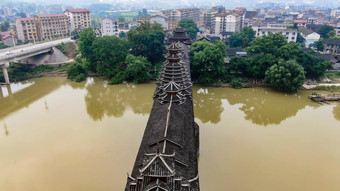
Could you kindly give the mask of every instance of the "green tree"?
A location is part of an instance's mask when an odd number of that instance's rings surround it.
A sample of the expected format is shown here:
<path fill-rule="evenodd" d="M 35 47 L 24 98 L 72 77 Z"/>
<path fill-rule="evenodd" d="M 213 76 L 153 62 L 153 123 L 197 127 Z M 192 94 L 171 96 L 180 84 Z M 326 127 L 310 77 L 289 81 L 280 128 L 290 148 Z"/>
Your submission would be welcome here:
<path fill-rule="evenodd" d="M 93 28 L 85 28 L 79 35 L 79 50 L 83 58 L 85 58 L 88 62 L 89 64 L 86 66 L 89 71 L 96 72 L 96 65 L 94 62 L 93 58 L 93 54 L 92 45 L 96 37 L 95 30 L 94 32 Z"/>
<path fill-rule="evenodd" d="M 72 63 L 66 68 L 67 74 L 68 79 L 70 79 L 74 81 L 79 82 L 84 81 L 86 78 L 86 73 L 87 75 L 84 65 L 85 59 L 84 61 L 81 57 L 77 57 L 75 61 Z"/>
<path fill-rule="evenodd" d="M 324 49 L 324 40 L 325 39 L 321 38 L 320 39 L 312 44 L 310 44 L 310 47 L 314 48 L 319 51 L 323 51 Z"/>
<path fill-rule="evenodd" d="M 279 51 L 279 48 L 287 44 L 287 40 L 286 39 L 282 34 L 278 33 L 272 34 L 274 33 L 271 33 L 267 35 L 260 38 L 256 38 L 251 42 L 249 47 L 247 48 L 247 52 L 251 54 L 261 53 L 265 54 L 269 54 L 278 55 Z"/>
<path fill-rule="evenodd" d="M 325 35 L 329 38 L 334 38 L 336 35 L 336 31 L 334 30 L 332 30 Z"/>
<path fill-rule="evenodd" d="M 232 47 L 242 47 L 243 43 L 243 38 L 241 33 L 239 32 L 235 32 L 234 34 L 229 37 L 229 46 Z"/>
<path fill-rule="evenodd" d="M 317 79 L 323 76 L 324 76 L 326 69 L 330 69 L 331 67 L 319 57 L 316 57 L 306 52 L 300 51 L 297 56 L 297 62 L 303 67 L 306 72 L 306 77 L 308 78 L 312 78 Z"/>
<path fill-rule="evenodd" d="M 5 21 L 4 23 L 0 25 L 0 29 L 3 33 L 3 31 L 8 31 L 10 25 L 8 21 Z"/>
<path fill-rule="evenodd" d="M 126 61 L 125 62 L 127 66 L 125 71 L 124 72 L 124 77 L 126 81 L 131 81 L 135 83 L 145 82 L 150 80 L 152 76 L 151 77 L 150 71 L 152 67 L 151 63 L 145 57 L 141 56 L 135 57 L 134 55 L 130 54 L 126 57 Z"/>
<path fill-rule="evenodd" d="M 183 28 L 186 29 L 187 33 L 190 37 L 192 39 L 196 39 L 197 35 L 197 33 L 199 30 L 195 22 L 191 19 L 185 19 L 181 20 L 178 24 L 178 26 Z"/>
<path fill-rule="evenodd" d="M 91 47 L 92 52 L 91 61 L 91 66 L 95 66 L 97 73 L 105 75 L 106 77 L 110 79 L 120 72 L 124 67 L 124 63 L 125 59 L 129 52 L 129 45 L 126 39 L 122 38 L 119 38 L 115 36 L 102 36 L 104 37 L 99 37 L 95 39 Z"/>
<path fill-rule="evenodd" d="M 244 29 L 243 27 L 241 33 L 243 41 L 242 42 L 242 47 L 246 47 L 255 39 L 255 35 L 256 33 L 252 28 L 248 27 L 244 27 Z"/>
<path fill-rule="evenodd" d="M 165 47 L 164 42 L 165 34 L 163 30 L 161 25 L 158 23 L 142 22 L 141 25 L 131 30 L 127 33 L 128 41 L 131 43 L 132 47 L 132 53 L 136 56 L 142 56 L 147 57 L 150 62 L 154 65 L 163 59 L 164 47 Z"/>
<path fill-rule="evenodd" d="M 16 16 L 18 16 L 22 18 L 26 18 L 27 17 L 26 13 L 22 12 L 18 12 L 17 14 L 16 12 Z"/>
<path fill-rule="evenodd" d="M 242 48 L 249 46 L 249 45 L 255 38 L 255 33 L 256 33 L 252 28 L 248 27 L 244 27 L 241 32 L 236 32 L 232 35 L 229 38 L 230 47 L 244 47 Z"/>
<path fill-rule="evenodd" d="M 304 82 L 306 78 L 305 77 L 305 72 L 302 66 L 301 66 L 294 60 L 285 61 L 281 59 L 277 64 L 275 64 L 269 68 L 266 72 L 265 77 L 265 81 L 273 87 L 277 89 L 282 91 L 295 92 Z"/>
<path fill-rule="evenodd" d="M 297 35 L 297 43 L 304 43 L 305 41 L 305 40 L 301 34 L 299 32 Z"/>
<path fill-rule="evenodd" d="M 191 67 L 192 77 L 198 80 L 199 83 L 212 84 L 223 80 L 226 74 L 226 70 L 224 60 L 227 54 L 226 51 L 226 45 L 222 41 L 218 41 L 214 44 L 209 43 L 205 40 L 199 41 L 192 44 L 190 48 L 190 53 Z"/>
<path fill-rule="evenodd" d="M 322 25 L 318 31 L 318 34 L 322 35 L 320 36 L 324 38 L 329 38 L 329 36 L 327 35 L 330 31 L 334 30 L 334 27 L 327 25 Z"/>
<path fill-rule="evenodd" d="M 71 38 L 75 40 L 78 39 L 79 39 L 80 35 L 79 37 L 79 32 L 75 31 L 72 31 L 71 34 Z"/>
<path fill-rule="evenodd" d="M 298 45 L 294 42 L 291 42 L 279 48 L 279 57 L 284 59 L 287 60 L 293 59 L 297 59 L 297 56 L 300 51 L 300 49 Z"/>
<path fill-rule="evenodd" d="M 126 38 L 127 36 L 127 34 L 123 31 L 122 30 L 119 34 L 119 37 L 122 38 Z"/>
<path fill-rule="evenodd" d="M 230 61 L 230 69 L 235 71 L 237 72 L 241 72 L 245 74 L 246 74 L 247 70 L 247 67 L 249 67 L 248 60 L 244 58 L 239 56 L 234 56 L 236 57 L 232 57 Z"/>

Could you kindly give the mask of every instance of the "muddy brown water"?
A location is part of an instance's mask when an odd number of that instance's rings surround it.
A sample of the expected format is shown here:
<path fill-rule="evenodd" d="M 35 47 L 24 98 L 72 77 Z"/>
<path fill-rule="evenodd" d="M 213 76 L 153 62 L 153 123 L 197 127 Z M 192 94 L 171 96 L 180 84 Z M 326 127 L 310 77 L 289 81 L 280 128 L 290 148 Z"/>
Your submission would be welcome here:
<path fill-rule="evenodd" d="M 110 86 L 101 78 L 89 78 L 87 82 L 75 83 L 60 77 L 49 77 L 29 80 L 21 83 L 1 87 L 0 98 L 0 190 L 11 191 L 21 191 L 25 190 L 44 191 L 77 190 L 90 191 L 123 190 L 126 182 L 126 173 L 131 171 L 153 102 L 152 97 L 155 87 L 153 83 L 135 85 L 129 84 Z M 199 163 L 201 191 L 223 190 L 240 191 L 260 191 L 267 190 L 284 191 L 319 190 L 335 191 L 340 190 L 340 104 L 321 105 L 311 102 L 308 98 L 310 91 L 300 91 L 295 94 L 284 94 L 265 88 L 251 88 L 238 90 L 227 88 L 216 88 L 200 86 L 194 86 L 194 102 L 196 122 L 200 125 L 200 154 Z"/>

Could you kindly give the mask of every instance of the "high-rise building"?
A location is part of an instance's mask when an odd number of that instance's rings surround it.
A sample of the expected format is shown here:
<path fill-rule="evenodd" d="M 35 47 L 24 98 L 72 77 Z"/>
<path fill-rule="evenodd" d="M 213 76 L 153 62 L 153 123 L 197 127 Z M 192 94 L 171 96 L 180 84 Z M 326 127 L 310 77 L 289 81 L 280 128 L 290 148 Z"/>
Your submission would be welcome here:
<path fill-rule="evenodd" d="M 218 12 L 213 9 L 207 9 L 209 10 L 205 10 L 200 13 L 199 27 L 203 25 L 205 28 L 211 31 L 211 30 L 214 25 L 214 20 L 215 16 L 217 13 Z"/>
<path fill-rule="evenodd" d="M 222 32 L 240 32 L 243 26 L 243 15 L 238 14 L 234 13 L 228 13 L 226 14 L 218 15 L 215 17 L 213 30 L 212 33 L 218 35 Z"/>
<path fill-rule="evenodd" d="M 82 29 L 91 27 L 91 22 L 90 11 L 87 9 L 67 9 L 64 13 L 66 14 L 69 20 L 70 30 L 71 32 L 77 29 L 79 30 Z"/>
<path fill-rule="evenodd" d="M 71 34 L 70 33 L 68 18 L 65 14 L 53 14 L 49 15 L 37 15 L 34 17 L 34 21 L 36 26 L 37 34 L 39 40 L 52 39 L 54 38 L 65 37 Z"/>
<path fill-rule="evenodd" d="M 20 18 L 16 20 L 16 32 L 18 40 L 19 40 L 22 42 L 27 42 L 25 41 L 33 42 L 37 40 L 38 40 L 37 32 L 36 30 L 36 26 L 33 18 Z"/>
<path fill-rule="evenodd" d="M 104 36 L 118 36 L 119 34 L 119 23 L 117 18 L 103 18 L 105 19 L 101 20 L 101 35 Z"/>
<path fill-rule="evenodd" d="M 190 19 L 197 23 L 200 19 L 200 10 L 197 8 L 188 8 L 186 9 L 168 10 L 166 10 L 160 11 L 162 15 L 164 15 L 166 19 L 166 23 L 167 21 L 169 25 L 169 28 L 175 29 L 176 28 L 179 21 L 182 20 L 186 19 Z"/>

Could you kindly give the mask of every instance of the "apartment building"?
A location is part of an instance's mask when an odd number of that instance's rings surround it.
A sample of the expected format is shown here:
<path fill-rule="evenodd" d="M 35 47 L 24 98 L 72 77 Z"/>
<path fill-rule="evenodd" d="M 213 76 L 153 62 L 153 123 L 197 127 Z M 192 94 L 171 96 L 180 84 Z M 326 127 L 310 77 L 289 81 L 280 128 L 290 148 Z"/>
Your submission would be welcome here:
<path fill-rule="evenodd" d="M 36 26 L 37 34 L 39 40 L 52 39 L 54 38 L 65 37 L 71 34 L 70 33 L 68 18 L 65 14 L 52 14 L 48 15 L 37 15 L 34 17 L 34 21 Z"/>
<path fill-rule="evenodd" d="M 68 16 L 69 26 L 71 32 L 77 29 L 79 30 L 82 29 L 91 27 L 91 22 L 90 11 L 87 9 L 68 9 L 63 13 Z"/>
<path fill-rule="evenodd" d="M 137 17 L 137 22 L 138 26 L 143 22 L 150 21 L 151 16 L 149 15 L 141 15 Z"/>
<path fill-rule="evenodd" d="M 256 26 L 251 27 L 256 31 L 256 37 L 261 37 L 269 34 L 270 33 L 280 33 L 285 36 L 288 42 L 296 42 L 297 40 L 297 36 L 298 32 L 297 29 L 278 28 L 265 27 L 257 26 Z"/>
<path fill-rule="evenodd" d="M 213 30 L 212 33 L 218 35 L 222 32 L 240 32 L 243 26 L 243 15 L 234 13 L 228 14 L 228 13 L 226 14 L 218 15 L 215 17 Z"/>
<path fill-rule="evenodd" d="M 199 21 L 200 11 L 198 8 L 187 8 L 185 9 L 178 9 L 178 12 L 179 10 L 181 16 L 181 20 L 188 19 L 195 20 L 193 21 L 197 22 Z"/>
<path fill-rule="evenodd" d="M 18 18 L 16 21 L 16 32 L 18 40 L 19 40 L 22 42 L 28 42 L 26 41 L 33 42 L 37 40 L 38 40 L 37 32 L 36 30 L 36 26 L 33 18 Z"/>
<path fill-rule="evenodd" d="M 215 15 L 219 14 L 213 9 L 207 9 L 209 10 L 205 10 L 200 13 L 199 27 L 202 26 L 203 26 L 208 30 L 210 31 L 211 29 L 214 25 Z"/>
<path fill-rule="evenodd" d="M 101 35 L 104 36 L 118 36 L 119 34 L 119 24 L 118 19 L 114 18 L 106 18 L 102 20 L 101 21 Z"/>
<path fill-rule="evenodd" d="M 163 14 L 166 19 L 167 24 L 168 22 L 169 28 L 175 29 L 176 28 L 178 23 L 180 20 L 189 19 L 194 20 L 194 22 L 199 22 L 200 14 L 200 10 L 197 8 L 188 8 L 186 9 L 168 10 L 164 10 L 159 12 L 158 15 L 159 15 Z"/>
<path fill-rule="evenodd" d="M 181 20 L 181 12 L 177 10 L 164 10 L 159 12 L 164 15 L 166 19 L 166 21 L 170 23 L 171 21 L 171 23 L 178 22 Z"/>

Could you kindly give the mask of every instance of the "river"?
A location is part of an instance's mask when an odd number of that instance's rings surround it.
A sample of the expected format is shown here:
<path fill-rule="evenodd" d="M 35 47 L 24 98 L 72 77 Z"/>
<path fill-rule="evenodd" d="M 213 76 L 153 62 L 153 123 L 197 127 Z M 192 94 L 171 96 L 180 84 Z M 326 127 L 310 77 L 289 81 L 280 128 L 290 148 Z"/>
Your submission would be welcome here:
<path fill-rule="evenodd" d="M 24 82 L 1 87 L 0 98 L 0 190 L 9 191 L 74 191 L 78 190 L 87 191 L 120 191 L 124 189 L 127 173 L 131 171 L 153 102 L 152 97 L 155 87 L 153 83 L 136 85 L 126 84 L 110 86 L 101 78 L 88 78 L 86 82 L 76 83 L 60 77 L 49 77 L 29 80 Z M 215 88 L 195 85 L 193 89 L 194 93 L 194 105 L 196 121 L 200 127 L 200 149 L 199 168 L 201 191 L 223 190 L 238 191 L 261 191 L 265 190 L 286 191 L 318 191 L 322 190 L 333 191 L 340 191 L 340 104 L 319 105 L 308 100 L 311 91 L 300 91 L 295 94 L 284 94 L 265 88 L 252 88 L 236 90 L 229 88 Z"/>

